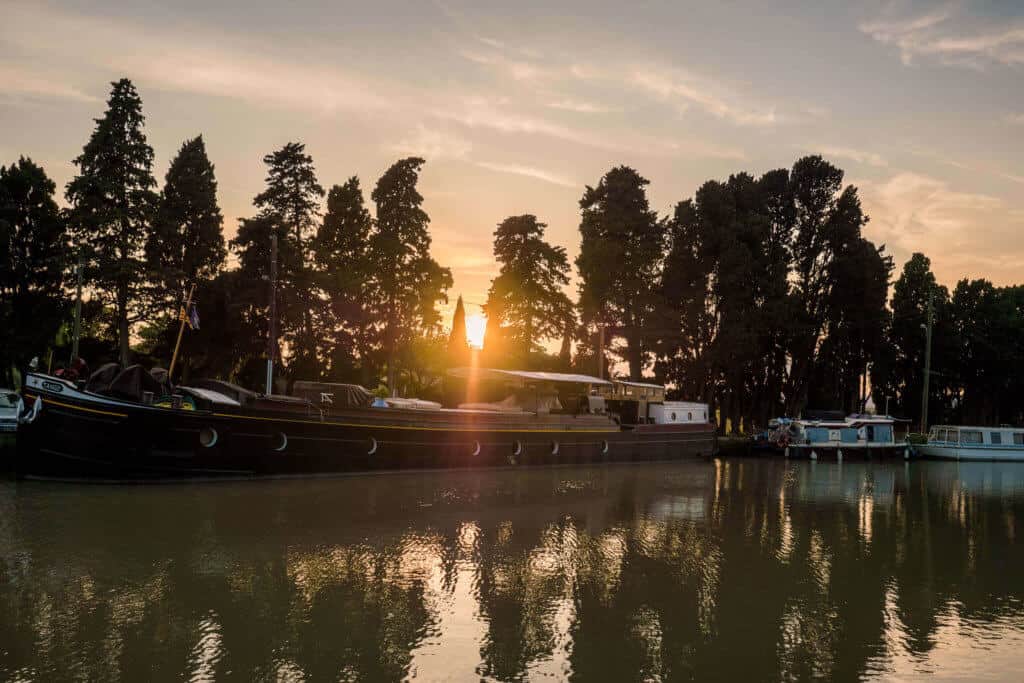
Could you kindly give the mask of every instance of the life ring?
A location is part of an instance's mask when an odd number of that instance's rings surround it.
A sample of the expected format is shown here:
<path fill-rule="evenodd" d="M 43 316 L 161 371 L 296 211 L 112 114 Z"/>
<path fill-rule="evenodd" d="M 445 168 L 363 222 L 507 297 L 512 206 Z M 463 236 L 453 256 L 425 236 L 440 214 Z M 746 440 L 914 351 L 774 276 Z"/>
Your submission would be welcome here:
<path fill-rule="evenodd" d="M 378 443 L 375 438 L 371 437 L 370 441 L 371 445 L 370 449 L 368 450 L 367 455 L 374 455 L 378 448 Z"/>

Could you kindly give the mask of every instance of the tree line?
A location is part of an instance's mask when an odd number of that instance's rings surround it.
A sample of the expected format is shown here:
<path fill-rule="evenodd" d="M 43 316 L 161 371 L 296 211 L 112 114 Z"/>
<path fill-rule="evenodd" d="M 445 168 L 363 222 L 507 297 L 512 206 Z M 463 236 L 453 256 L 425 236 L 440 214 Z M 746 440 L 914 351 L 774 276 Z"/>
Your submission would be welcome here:
<path fill-rule="evenodd" d="M 915 421 L 920 415 L 926 314 L 930 298 L 935 320 L 930 406 L 931 419 L 1019 422 L 1023 413 L 1024 295 L 1020 287 L 997 288 L 985 280 L 962 280 L 952 294 L 937 284 L 924 254 L 911 257 L 890 294 L 893 258 L 862 234 L 867 222 L 856 187 L 843 184 L 843 171 L 819 156 L 806 156 L 789 168 L 708 181 L 663 217 L 648 205 L 648 180 L 626 165 L 612 168 L 580 197 L 580 249 L 575 261 L 545 237 L 546 225 L 533 214 L 509 216 L 494 229 L 495 276 L 486 295 L 486 340 L 479 361 L 486 366 L 615 373 L 637 380 L 653 375 L 676 395 L 713 403 L 725 428 L 748 431 L 774 417 L 813 407 L 858 411 L 868 403 Z M 82 309 L 81 354 L 89 360 L 167 364 L 173 348 L 182 293 L 193 286 L 204 324 L 189 334 L 182 353 L 182 376 L 216 376 L 260 388 L 267 356 L 272 235 L 277 237 L 277 303 L 282 378 L 345 381 L 427 397 L 440 395 L 445 368 L 470 362 L 461 297 L 448 335 L 439 310 L 452 286 L 451 272 L 435 260 L 418 180 L 426 160 L 414 156 L 396 161 L 377 181 L 367 202 L 358 176 L 325 189 L 303 144 L 292 141 L 265 156 L 266 183 L 230 241 L 225 240 L 215 172 L 201 135 L 182 144 L 158 189 L 139 93 L 128 79 L 113 83 L 107 107 L 75 162 L 77 173 L 65 188 L 66 209 L 57 207 L 55 183 L 28 157 L 0 168 L 0 382 L 6 383 L 35 356 L 67 361 L 77 266 L 89 294 Z M 576 269 L 576 302 L 567 294 L 573 264 Z"/>

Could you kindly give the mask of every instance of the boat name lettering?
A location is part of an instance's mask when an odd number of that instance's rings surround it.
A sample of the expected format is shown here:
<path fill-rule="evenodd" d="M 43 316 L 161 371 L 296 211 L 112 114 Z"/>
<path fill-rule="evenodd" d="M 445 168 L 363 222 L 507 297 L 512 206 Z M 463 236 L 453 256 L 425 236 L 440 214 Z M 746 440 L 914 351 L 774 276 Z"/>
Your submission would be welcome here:
<path fill-rule="evenodd" d="M 42 383 L 42 387 L 47 390 L 59 393 L 63 392 L 63 387 L 61 384 L 44 380 Z"/>

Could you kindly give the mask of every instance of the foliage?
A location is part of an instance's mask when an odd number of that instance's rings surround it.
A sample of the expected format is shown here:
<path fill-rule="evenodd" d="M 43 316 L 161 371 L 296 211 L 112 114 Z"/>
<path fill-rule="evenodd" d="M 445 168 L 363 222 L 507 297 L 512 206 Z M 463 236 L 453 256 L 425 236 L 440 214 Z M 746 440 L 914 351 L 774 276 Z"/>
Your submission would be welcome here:
<path fill-rule="evenodd" d="M 314 248 L 318 280 L 327 301 L 326 322 L 321 344 L 325 347 L 322 353 L 325 376 L 335 381 L 359 381 L 366 385 L 376 383 L 379 327 L 370 317 L 363 295 L 364 286 L 372 278 L 373 264 L 370 259 L 369 240 L 373 224 L 365 203 L 358 178 L 353 176 L 343 185 L 333 185 L 327 196 L 327 208 L 317 232 Z"/>
<path fill-rule="evenodd" d="M 461 367 L 469 364 L 471 351 L 467 339 L 467 332 L 465 310 L 462 296 L 460 294 L 457 301 L 447 347 L 448 363 L 449 367 Z"/>
<path fill-rule="evenodd" d="M 143 249 L 157 203 L 156 182 L 152 175 L 153 153 L 143 132 L 144 119 L 141 99 L 130 80 L 122 79 L 114 83 L 104 116 L 95 120 L 96 126 L 81 155 L 74 160 L 80 172 L 67 186 L 66 197 L 71 206 L 70 224 L 75 232 L 76 244 L 87 260 L 86 278 L 104 298 L 113 301 L 117 317 L 117 333 L 122 363 L 128 363 L 130 327 L 142 314 L 144 298 L 139 296 L 146 277 Z"/>
<path fill-rule="evenodd" d="M 630 167 L 618 166 L 606 173 L 596 187 L 587 187 L 580 201 L 582 213 L 580 226 L 581 240 L 580 253 L 576 260 L 580 278 L 579 304 L 582 321 L 589 333 L 599 326 L 607 326 L 609 334 L 626 340 L 621 353 L 628 363 L 631 379 L 639 380 L 650 351 L 646 327 L 653 321 L 658 307 L 657 277 L 664 251 L 664 229 L 649 206 L 645 190 L 649 182 Z"/>
<path fill-rule="evenodd" d="M 223 233 L 223 219 L 216 197 L 217 185 L 213 166 L 208 158 L 202 135 L 184 143 L 170 165 L 160 197 L 158 210 L 145 244 L 145 256 L 155 290 L 154 296 L 163 312 L 175 312 L 190 284 L 213 278 L 223 266 L 226 256 L 226 251 Z"/>
<path fill-rule="evenodd" d="M 269 276 L 271 235 L 278 236 L 277 289 L 280 331 L 287 353 L 288 368 L 293 377 L 313 378 L 319 375 L 318 341 L 324 314 L 324 308 L 312 265 L 313 239 L 319 212 L 319 199 L 325 192 L 318 182 L 312 160 L 301 143 L 289 142 L 280 149 L 262 158 L 267 167 L 266 189 L 254 198 L 254 204 L 259 211 L 256 217 L 242 220 L 237 236 L 231 243 L 238 253 L 242 271 L 248 284 L 249 324 L 256 328 L 265 324 L 269 296 L 265 282 Z"/>
<path fill-rule="evenodd" d="M 500 267 L 498 274 L 492 281 L 484 309 L 488 319 L 501 327 L 499 339 L 492 341 L 485 338 L 485 348 L 488 357 L 514 358 L 516 365 L 528 364 L 532 354 L 542 351 L 541 341 L 557 338 L 575 323 L 572 303 L 562 290 L 568 283 L 569 264 L 565 249 L 548 243 L 544 238 L 546 224 L 538 222 L 533 214 L 508 217 L 498 226 L 494 234 L 494 256 Z"/>
<path fill-rule="evenodd" d="M 422 208 L 423 197 L 418 193 L 417 182 L 424 159 L 411 157 L 394 163 L 379 180 L 371 196 L 377 207 L 375 226 L 369 242 L 374 277 L 366 285 L 364 293 L 371 316 L 382 324 L 382 349 L 387 355 L 388 386 L 394 391 L 396 387 L 396 374 L 400 361 L 399 352 L 421 336 L 435 330 L 440 320 L 436 304 L 447 301 L 446 293 L 452 284 L 451 272 L 437 263 L 430 255 L 429 217 Z"/>
<path fill-rule="evenodd" d="M 54 201 L 55 185 L 42 168 L 22 156 L 18 162 L 6 167 L 0 165 L 0 386 L 10 386 L 12 367 L 25 368 L 33 356 L 41 356 L 56 334 L 66 308 L 62 290 L 69 257 L 66 221 Z"/>

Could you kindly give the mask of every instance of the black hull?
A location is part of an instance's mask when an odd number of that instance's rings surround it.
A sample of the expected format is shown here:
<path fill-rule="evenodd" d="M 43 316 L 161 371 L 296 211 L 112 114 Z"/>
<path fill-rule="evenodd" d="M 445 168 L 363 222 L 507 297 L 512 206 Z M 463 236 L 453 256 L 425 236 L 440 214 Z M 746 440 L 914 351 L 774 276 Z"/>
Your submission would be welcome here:
<path fill-rule="evenodd" d="M 33 421 L 19 427 L 14 467 L 17 477 L 130 482 L 184 479 L 278 477 L 323 475 L 394 470 L 559 465 L 610 462 L 648 462 L 709 456 L 714 453 L 715 439 L 711 425 L 696 425 L 667 430 L 650 426 L 618 431 L 578 429 L 498 429 L 395 425 L 371 421 L 348 421 L 160 409 L 126 403 L 98 403 L 68 391 L 49 393 L 35 389 L 24 393 L 27 406 L 40 397 L 41 408 Z"/>

